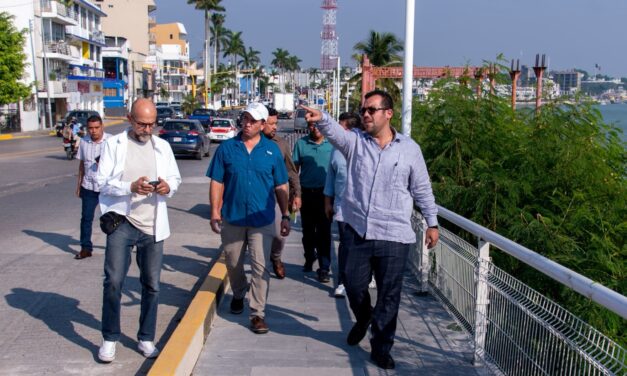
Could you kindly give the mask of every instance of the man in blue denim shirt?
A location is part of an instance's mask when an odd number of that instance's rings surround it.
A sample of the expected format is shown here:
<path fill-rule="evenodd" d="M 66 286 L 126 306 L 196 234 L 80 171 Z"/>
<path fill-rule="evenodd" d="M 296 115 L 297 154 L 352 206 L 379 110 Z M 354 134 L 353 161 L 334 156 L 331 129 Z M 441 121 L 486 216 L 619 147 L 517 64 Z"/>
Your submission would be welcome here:
<path fill-rule="evenodd" d="M 364 106 L 361 110 L 363 131 L 354 129 L 348 133 L 327 114 L 305 106 L 307 121 L 317 121 L 320 131 L 346 156 L 348 175 L 340 212 L 336 219 L 347 224 L 343 239 L 347 251 L 344 274 L 346 290 L 350 305 L 357 321 L 346 338 L 349 345 L 357 345 L 371 327 L 371 358 L 380 368 L 391 369 L 396 366 L 390 353 L 394 340 L 404 267 L 411 244 L 415 243 L 416 237 L 410 222 L 415 201 L 427 221 L 426 244 L 430 249 L 437 243 L 439 236 L 437 225 L 437 209 L 424 159 L 419 146 L 411 139 L 395 131 L 390 124 L 393 114 L 393 100 L 385 91 L 376 90 L 366 94 Z M 372 271 L 374 271 L 378 292 L 374 310 L 371 305 L 368 287 Z"/>
<path fill-rule="evenodd" d="M 211 178 L 210 189 L 211 218 L 210 222 L 212 230 L 221 235 L 222 245 L 226 260 L 226 266 L 233 293 L 230 309 L 232 314 L 241 314 L 244 309 L 244 298 L 248 289 L 248 284 L 244 269 L 244 252 L 249 249 L 251 258 L 250 305 L 250 329 L 257 334 L 267 333 L 269 329 L 265 322 L 265 306 L 268 293 L 269 275 L 266 264 L 270 256 L 272 242 L 276 232 L 274 226 L 276 201 L 281 211 L 281 236 L 288 236 L 290 229 L 288 206 L 288 176 L 282 153 L 276 143 L 261 135 L 261 130 L 268 117 L 268 111 L 262 103 L 251 103 L 246 107 L 242 120 L 242 131 L 235 137 L 222 143 L 215 153 L 206 175 Z"/>

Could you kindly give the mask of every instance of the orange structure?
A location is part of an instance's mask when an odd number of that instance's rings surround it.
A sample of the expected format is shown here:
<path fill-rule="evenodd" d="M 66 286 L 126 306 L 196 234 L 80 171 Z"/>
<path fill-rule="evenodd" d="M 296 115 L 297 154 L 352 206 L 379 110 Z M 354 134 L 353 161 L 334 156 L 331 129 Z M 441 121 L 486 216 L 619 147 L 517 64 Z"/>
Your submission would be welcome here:
<path fill-rule="evenodd" d="M 391 78 L 402 79 L 403 75 L 403 67 L 378 67 L 371 65 L 367 55 L 363 55 L 362 66 L 362 102 L 363 104 L 365 94 L 375 89 L 375 83 L 378 78 Z M 462 77 L 462 76 L 471 77 L 475 76 L 476 74 L 483 75 L 483 67 L 417 67 L 413 67 L 413 79 L 429 78 Z M 493 87 L 493 82 L 494 76 L 490 75 L 491 87 Z"/>

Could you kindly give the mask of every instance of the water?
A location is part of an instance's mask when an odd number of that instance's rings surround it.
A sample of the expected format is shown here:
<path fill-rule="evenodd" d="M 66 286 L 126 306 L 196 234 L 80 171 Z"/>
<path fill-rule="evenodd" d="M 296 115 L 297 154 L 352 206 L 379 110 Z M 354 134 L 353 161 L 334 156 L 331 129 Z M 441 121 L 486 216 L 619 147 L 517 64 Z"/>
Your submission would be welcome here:
<path fill-rule="evenodd" d="M 611 104 L 600 106 L 598 108 L 602 115 L 605 122 L 608 123 L 612 123 L 618 126 L 623 132 L 621 136 L 623 141 L 627 141 L 627 103 L 622 103 L 618 104 Z"/>

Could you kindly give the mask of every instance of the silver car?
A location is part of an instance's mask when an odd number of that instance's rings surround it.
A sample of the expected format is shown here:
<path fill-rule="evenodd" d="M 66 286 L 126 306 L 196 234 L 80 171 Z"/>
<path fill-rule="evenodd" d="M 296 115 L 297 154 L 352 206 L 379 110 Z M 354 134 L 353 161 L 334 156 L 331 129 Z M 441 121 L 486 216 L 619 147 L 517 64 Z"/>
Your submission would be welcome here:
<path fill-rule="evenodd" d="M 302 130 L 307 129 L 307 122 L 305 118 L 306 110 L 301 108 L 300 108 L 295 111 L 294 120 L 294 130 Z"/>

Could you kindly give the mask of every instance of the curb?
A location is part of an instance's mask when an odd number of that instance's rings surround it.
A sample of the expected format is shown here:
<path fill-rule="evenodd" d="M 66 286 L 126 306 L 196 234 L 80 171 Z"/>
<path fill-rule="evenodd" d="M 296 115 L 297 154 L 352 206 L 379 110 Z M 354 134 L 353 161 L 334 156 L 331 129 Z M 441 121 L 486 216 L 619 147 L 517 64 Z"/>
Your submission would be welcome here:
<path fill-rule="evenodd" d="M 148 376 L 175 375 L 191 375 L 203 348 L 205 340 L 211 329 L 211 325 L 219 303 L 229 285 L 227 275 L 226 267 L 223 254 L 221 254 L 188 307 L 186 312 L 167 342 L 158 358 L 148 372 Z"/>

